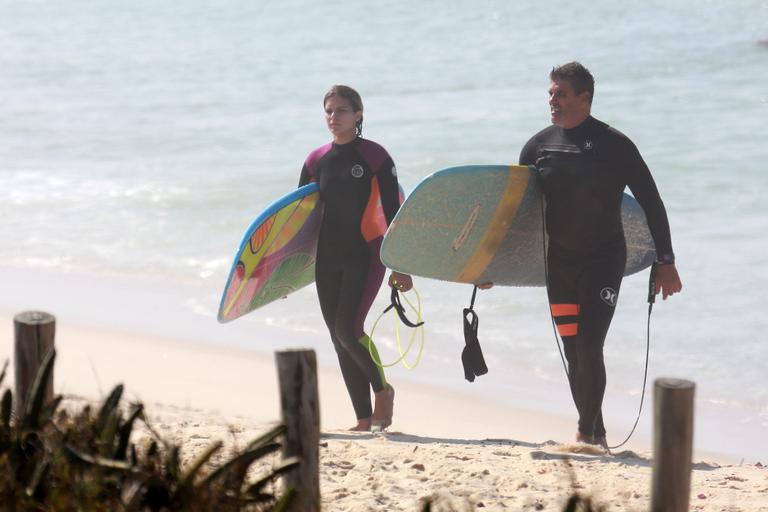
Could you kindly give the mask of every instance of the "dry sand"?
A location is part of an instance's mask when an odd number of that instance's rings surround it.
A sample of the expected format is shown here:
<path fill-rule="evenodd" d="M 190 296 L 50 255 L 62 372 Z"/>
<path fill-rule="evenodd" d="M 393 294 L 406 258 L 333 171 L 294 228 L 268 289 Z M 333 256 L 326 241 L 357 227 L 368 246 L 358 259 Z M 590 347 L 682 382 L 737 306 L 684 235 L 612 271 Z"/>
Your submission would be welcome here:
<path fill-rule="evenodd" d="M 574 489 L 615 510 L 648 510 L 652 461 L 649 447 L 607 455 L 593 452 L 583 445 L 568 443 L 573 435 L 573 419 L 507 408 L 456 392 L 395 382 L 398 391 L 393 426 L 383 434 L 351 433 L 344 429 L 354 423 L 346 392 L 336 369 L 319 369 L 322 433 L 320 452 L 321 491 L 325 510 L 342 511 L 392 510 L 417 511 L 423 497 L 435 497 L 435 510 L 560 510 Z M 125 383 L 128 399 L 144 401 L 154 428 L 170 440 L 183 443 L 183 460 L 188 460 L 214 440 L 224 440 L 230 448 L 243 445 L 279 419 L 277 378 L 272 358 L 244 350 L 228 349 L 72 327 L 58 322 L 55 392 L 90 400 L 105 396 L 116 383 Z M 742 465 L 723 462 L 712 456 L 696 453 L 691 490 L 691 510 L 713 511 L 768 511 L 768 470 L 760 464 Z M 5 326 L 0 337 L 0 360 L 13 359 L 13 323 L 9 314 L 0 317 Z"/>

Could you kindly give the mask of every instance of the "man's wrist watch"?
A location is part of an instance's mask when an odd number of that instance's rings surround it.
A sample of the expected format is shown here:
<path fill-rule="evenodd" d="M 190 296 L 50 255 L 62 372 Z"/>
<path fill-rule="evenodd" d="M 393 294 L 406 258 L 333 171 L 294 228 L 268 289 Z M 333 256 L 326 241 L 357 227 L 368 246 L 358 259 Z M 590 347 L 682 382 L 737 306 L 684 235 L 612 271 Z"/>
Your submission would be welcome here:
<path fill-rule="evenodd" d="M 670 252 L 662 254 L 657 255 L 657 259 L 656 261 L 657 265 L 669 265 L 675 263 L 675 258 L 674 253 L 670 251 Z"/>

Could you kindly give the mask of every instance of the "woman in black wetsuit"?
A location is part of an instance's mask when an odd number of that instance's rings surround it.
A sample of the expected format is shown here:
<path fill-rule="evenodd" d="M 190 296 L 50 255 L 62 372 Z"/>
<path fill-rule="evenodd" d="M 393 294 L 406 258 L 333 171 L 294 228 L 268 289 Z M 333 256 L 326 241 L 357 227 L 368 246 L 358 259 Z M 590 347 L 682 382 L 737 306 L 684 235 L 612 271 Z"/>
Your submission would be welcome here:
<path fill-rule="evenodd" d="M 396 169 L 392 159 L 383 147 L 362 137 L 363 105 L 359 94 L 349 86 L 335 85 L 326 94 L 323 102 L 327 126 L 333 137 L 333 141 L 312 151 L 308 156 L 302 169 L 299 187 L 313 181 L 318 183 L 324 210 L 319 234 L 316 262 L 316 287 L 322 313 L 338 356 L 343 378 L 349 393 L 358 422 L 351 430 L 383 429 L 392 424 L 394 389 L 386 380 L 382 368 L 373 361 L 368 348 L 369 340 L 364 331 L 364 321 L 383 280 L 385 269 L 378 256 L 384 233 L 399 209 L 400 201 Z M 390 285 L 406 292 L 412 285 L 410 276 L 393 272 L 389 280 Z M 374 405 L 371 404 L 370 389 L 374 391 Z"/>

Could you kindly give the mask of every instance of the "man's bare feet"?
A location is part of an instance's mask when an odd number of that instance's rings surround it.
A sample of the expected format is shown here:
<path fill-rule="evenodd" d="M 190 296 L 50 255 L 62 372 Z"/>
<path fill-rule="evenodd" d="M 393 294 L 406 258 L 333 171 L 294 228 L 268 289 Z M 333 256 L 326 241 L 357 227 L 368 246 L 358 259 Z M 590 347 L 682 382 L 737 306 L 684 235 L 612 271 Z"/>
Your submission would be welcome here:
<path fill-rule="evenodd" d="M 576 441 L 587 444 L 600 446 L 606 450 L 609 449 L 606 436 L 595 437 L 586 435 L 581 433 L 582 432 L 577 432 L 576 437 Z"/>
<path fill-rule="evenodd" d="M 349 429 L 349 431 L 371 431 L 371 418 L 358 419 L 357 425 Z"/>
<path fill-rule="evenodd" d="M 594 440 L 592 436 L 588 435 L 582 433 L 577 431 L 576 436 L 576 441 L 579 442 L 587 444 L 594 444 Z"/>
<path fill-rule="evenodd" d="M 388 384 L 384 389 L 378 392 L 374 393 L 374 411 L 371 420 L 371 429 L 383 430 L 390 426 L 392 422 L 393 410 L 395 391 L 393 387 Z"/>

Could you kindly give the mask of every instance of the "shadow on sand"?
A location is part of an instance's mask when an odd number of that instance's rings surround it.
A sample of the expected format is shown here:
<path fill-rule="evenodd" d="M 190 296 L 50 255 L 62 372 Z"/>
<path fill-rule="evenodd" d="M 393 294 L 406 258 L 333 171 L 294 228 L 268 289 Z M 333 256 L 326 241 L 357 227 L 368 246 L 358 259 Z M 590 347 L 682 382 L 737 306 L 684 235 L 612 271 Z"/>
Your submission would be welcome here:
<path fill-rule="evenodd" d="M 338 432 L 327 432 L 321 434 L 321 439 L 357 441 L 370 439 L 385 438 L 389 441 L 412 444 L 435 444 L 489 447 L 514 447 L 518 446 L 533 449 L 530 454 L 531 458 L 535 460 L 567 460 L 583 462 L 598 462 L 618 464 L 639 467 L 652 467 L 652 459 L 640 455 L 630 450 L 625 450 L 618 452 L 606 452 L 600 448 L 579 443 L 558 443 L 552 440 L 539 443 L 532 443 L 521 440 L 489 438 L 480 440 L 474 439 L 439 438 L 407 434 L 400 432 L 366 433 Z M 693 464 L 692 468 L 696 470 L 709 471 L 717 469 L 719 465 L 700 462 Z"/>

